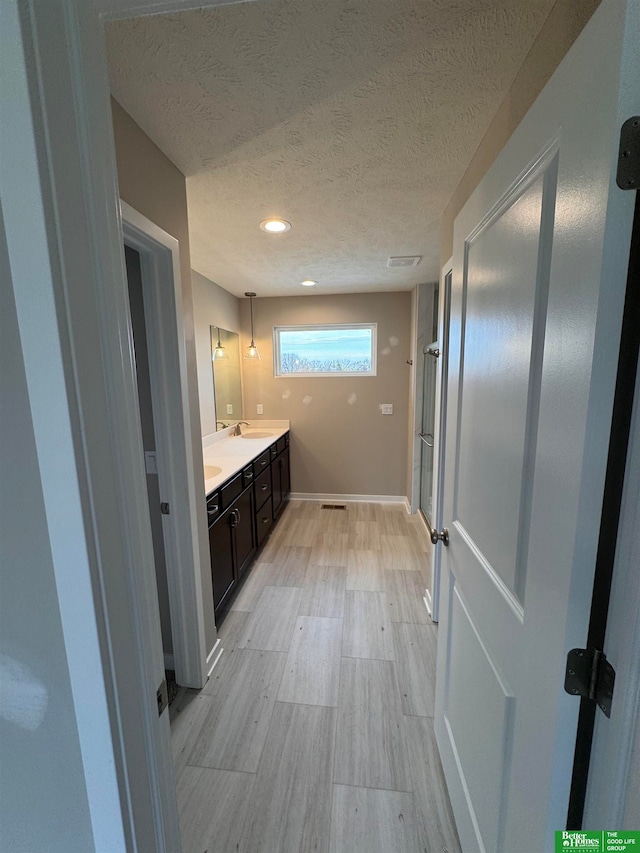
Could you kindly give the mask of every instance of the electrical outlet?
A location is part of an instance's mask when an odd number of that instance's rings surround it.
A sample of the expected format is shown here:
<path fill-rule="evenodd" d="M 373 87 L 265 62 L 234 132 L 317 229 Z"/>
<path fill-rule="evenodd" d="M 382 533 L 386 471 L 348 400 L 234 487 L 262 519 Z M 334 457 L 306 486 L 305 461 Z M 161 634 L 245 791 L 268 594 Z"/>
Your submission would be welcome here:
<path fill-rule="evenodd" d="M 393 404 L 381 404 L 381 413 L 384 415 L 392 415 L 393 413 Z"/>
<path fill-rule="evenodd" d="M 227 404 L 226 407 L 226 412 L 228 415 L 232 415 L 233 413 L 233 405 L 231 404 Z"/>
<path fill-rule="evenodd" d="M 263 404 L 257 404 L 257 413 L 258 415 L 262 415 L 263 413 Z"/>

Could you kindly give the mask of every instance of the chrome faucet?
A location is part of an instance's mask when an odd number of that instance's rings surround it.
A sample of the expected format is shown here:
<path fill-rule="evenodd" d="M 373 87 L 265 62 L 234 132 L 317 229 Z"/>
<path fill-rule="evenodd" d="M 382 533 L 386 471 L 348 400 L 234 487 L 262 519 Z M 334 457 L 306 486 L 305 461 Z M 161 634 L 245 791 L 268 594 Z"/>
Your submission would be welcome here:
<path fill-rule="evenodd" d="M 236 430 L 235 435 L 239 437 L 242 433 L 241 429 L 241 425 L 245 425 L 250 426 L 250 423 L 245 421 L 238 421 L 236 425 Z"/>

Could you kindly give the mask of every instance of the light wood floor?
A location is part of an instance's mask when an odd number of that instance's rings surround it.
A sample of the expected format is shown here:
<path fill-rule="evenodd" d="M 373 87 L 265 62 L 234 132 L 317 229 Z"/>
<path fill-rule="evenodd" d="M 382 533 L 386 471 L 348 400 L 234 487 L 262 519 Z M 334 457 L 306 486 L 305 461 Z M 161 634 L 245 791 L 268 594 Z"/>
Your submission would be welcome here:
<path fill-rule="evenodd" d="M 312 853 L 459 853 L 460 849 L 435 743 L 433 728 L 436 632 L 422 600 L 428 570 L 427 539 L 421 523 L 401 506 L 389 504 L 347 504 L 346 511 L 322 509 L 319 503 L 291 501 L 218 632 L 225 652 L 203 691 L 188 691 L 172 706 L 172 736 L 184 853 Z"/>

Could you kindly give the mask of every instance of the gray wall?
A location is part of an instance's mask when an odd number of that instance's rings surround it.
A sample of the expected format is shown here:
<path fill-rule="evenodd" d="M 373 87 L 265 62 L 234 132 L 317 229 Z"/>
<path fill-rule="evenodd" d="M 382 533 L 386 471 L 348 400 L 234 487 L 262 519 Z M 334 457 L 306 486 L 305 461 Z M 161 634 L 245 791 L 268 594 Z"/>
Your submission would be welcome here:
<path fill-rule="evenodd" d="M 557 0 L 552 9 L 502 103 L 492 120 L 465 173 L 443 213 L 441 229 L 441 267 L 449 260 L 453 251 L 453 226 L 455 218 L 498 155 L 599 5 L 601 0 Z"/>
<path fill-rule="evenodd" d="M 292 491 L 306 493 L 352 494 L 407 496 L 407 451 L 410 369 L 406 362 L 411 357 L 411 292 L 317 296 L 259 298 L 254 301 L 255 339 L 262 357 L 260 362 L 244 362 L 245 418 L 250 421 L 257 421 L 256 404 L 263 403 L 265 419 L 291 419 Z M 273 358 L 273 326 L 326 323 L 377 323 L 378 365 L 376 377 L 274 377 Z M 242 335 L 241 350 L 248 345 L 250 336 L 249 299 L 241 300 Z M 384 417 L 379 410 L 380 403 L 394 403 L 394 415 Z"/>
<path fill-rule="evenodd" d="M 185 177 L 149 138 L 119 104 L 112 98 L 112 112 L 120 197 L 135 209 L 179 241 L 182 294 L 183 327 L 185 336 L 189 408 L 194 458 L 193 463 L 197 478 L 199 472 L 204 484 L 197 377 L 186 192 Z M 206 648 L 209 653 L 216 641 L 210 561 L 203 486 L 201 512 L 198 531 L 199 537 Z"/>
<path fill-rule="evenodd" d="M 0 442 L 0 571 L 0 801 L 0 850 L 10 853 L 76 853 L 88 853 L 94 849 L 77 728 L 66 657 L 37 458 L 3 228 L 0 215 Z M 17 691 L 9 673 L 20 673 L 19 667 L 33 686 L 25 694 L 25 683 Z M 42 718 L 35 711 L 43 707 Z"/>

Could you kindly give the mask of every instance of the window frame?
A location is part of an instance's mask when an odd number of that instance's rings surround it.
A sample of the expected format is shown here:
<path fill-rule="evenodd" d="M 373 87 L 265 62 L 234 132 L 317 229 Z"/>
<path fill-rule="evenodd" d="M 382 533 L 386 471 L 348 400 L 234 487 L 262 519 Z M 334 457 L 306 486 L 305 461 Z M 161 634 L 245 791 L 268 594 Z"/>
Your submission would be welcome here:
<path fill-rule="evenodd" d="M 273 326 L 274 378 L 311 378 L 315 377 L 324 378 L 375 377 L 377 373 L 377 323 L 322 323 L 318 324 L 298 324 Z M 349 330 L 352 329 L 367 329 L 371 331 L 371 369 L 367 371 L 341 371 L 321 372 L 317 371 L 301 372 L 281 372 L 281 363 L 280 332 L 285 331 L 314 331 Z"/>

